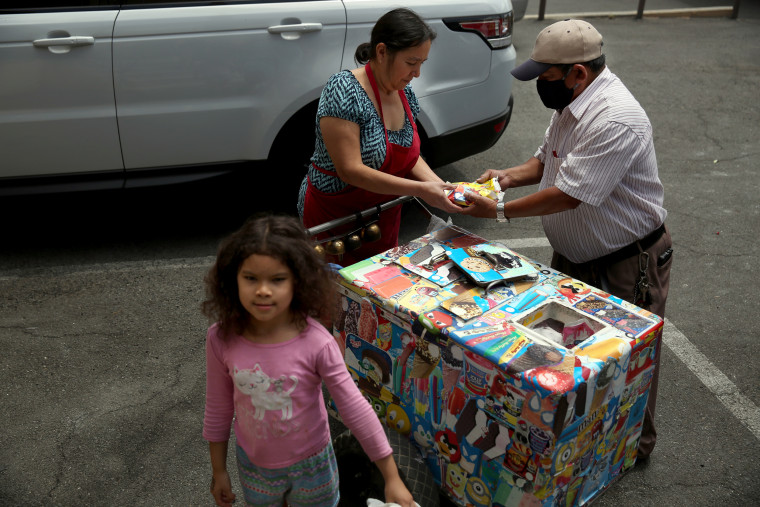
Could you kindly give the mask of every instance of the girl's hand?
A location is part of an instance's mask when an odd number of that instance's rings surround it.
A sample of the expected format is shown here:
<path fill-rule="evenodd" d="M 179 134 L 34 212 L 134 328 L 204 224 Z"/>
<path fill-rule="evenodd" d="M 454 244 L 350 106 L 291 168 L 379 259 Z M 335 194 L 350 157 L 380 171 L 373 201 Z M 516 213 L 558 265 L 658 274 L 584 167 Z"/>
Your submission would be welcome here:
<path fill-rule="evenodd" d="M 220 507 L 231 507 L 234 502 L 236 497 L 231 488 L 231 482 L 227 471 L 223 471 L 214 474 L 211 481 L 210 490 L 215 500 L 216 504 Z"/>
<path fill-rule="evenodd" d="M 398 469 L 392 455 L 389 455 L 376 461 L 375 462 L 384 478 L 385 486 L 385 499 L 386 503 L 395 503 L 403 507 L 417 507 L 411 494 L 402 480 L 399 474 Z"/>
<path fill-rule="evenodd" d="M 403 507 L 416 507 L 413 497 L 399 476 L 397 474 L 396 478 L 390 480 L 386 480 L 385 485 L 385 501 L 388 503 L 395 503 Z"/>

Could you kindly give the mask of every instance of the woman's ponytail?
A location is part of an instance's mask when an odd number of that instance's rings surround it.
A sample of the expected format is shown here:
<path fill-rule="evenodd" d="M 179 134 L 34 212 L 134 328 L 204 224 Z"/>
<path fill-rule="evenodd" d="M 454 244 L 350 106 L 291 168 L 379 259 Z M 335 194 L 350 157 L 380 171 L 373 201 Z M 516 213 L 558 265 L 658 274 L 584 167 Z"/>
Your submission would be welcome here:
<path fill-rule="evenodd" d="M 354 58 L 357 64 L 363 65 L 370 61 L 372 57 L 372 45 L 368 42 L 364 42 L 358 46 L 355 52 Z"/>

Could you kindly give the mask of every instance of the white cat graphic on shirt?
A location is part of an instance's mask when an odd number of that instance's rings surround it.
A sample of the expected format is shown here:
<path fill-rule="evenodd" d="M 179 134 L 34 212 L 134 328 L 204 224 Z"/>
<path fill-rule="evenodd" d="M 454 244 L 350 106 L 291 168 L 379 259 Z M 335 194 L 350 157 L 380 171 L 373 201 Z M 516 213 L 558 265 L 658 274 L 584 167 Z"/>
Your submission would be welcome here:
<path fill-rule="evenodd" d="M 295 390 L 298 380 L 295 376 L 282 376 L 278 379 L 272 379 L 262 371 L 260 365 L 256 364 L 253 369 L 235 370 L 234 375 L 235 383 L 240 391 L 249 396 L 255 409 L 254 419 L 263 420 L 267 410 L 281 410 L 281 421 L 292 419 L 292 401 L 290 394 Z M 285 389 L 286 382 L 291 384 L 289 388 Z M 270 391 L 270 387 L 274 388 Z"/>

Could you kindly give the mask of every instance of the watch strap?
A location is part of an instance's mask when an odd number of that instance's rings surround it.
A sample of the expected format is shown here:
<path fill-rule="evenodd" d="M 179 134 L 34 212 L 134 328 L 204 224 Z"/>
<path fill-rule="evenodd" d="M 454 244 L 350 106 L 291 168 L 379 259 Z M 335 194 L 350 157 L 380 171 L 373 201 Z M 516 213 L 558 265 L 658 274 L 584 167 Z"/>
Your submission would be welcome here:
<path fill-rule="evenodd" d="M 499 202 L 498 204 L 497 202 L 496 216 L 496 220 L 501 223 L 508 222 L 509 222 L 509 218 L 505 215 L 504 209 L 505 203 L 503 202 Z"/>

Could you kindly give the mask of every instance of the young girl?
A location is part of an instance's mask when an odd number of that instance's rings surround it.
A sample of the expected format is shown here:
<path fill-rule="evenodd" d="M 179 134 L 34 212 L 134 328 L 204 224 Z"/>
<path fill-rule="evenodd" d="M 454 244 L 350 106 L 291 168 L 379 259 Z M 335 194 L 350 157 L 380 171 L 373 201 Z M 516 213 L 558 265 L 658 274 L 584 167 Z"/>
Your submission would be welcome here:
<path fill-rule="evenodd" d="M 315 251 L 300 222 L 294 217 L 266 216 L 250 220 L 222 243 L 215 264 L 206 277 L 207 298 L 202 307 L 204 314 L 215 322 L 208 330 L 206 343 L 207 385 L 203 436 L 209 443 L 212 472 L 211 491 L 218 506 L 230 506 L 235 499 L 226 467 L 230 427 L 234 416 L 238 472 L 247 505 L 280 507 L 285 503 L 291 506 L 336 506 L 339 498 L 337 468 L 321 386 L 324 381 L 345 423 L 358 438 L 367 454 L 376 464 L 384 477 L 386 500 L 407 507 L 414 506 L 412 497 L 400 477 L 381 423 L 349 375 L 336 341 L 317 319 L 327 317 L 333 306 L 334 289 L 328 267 Z"/>

